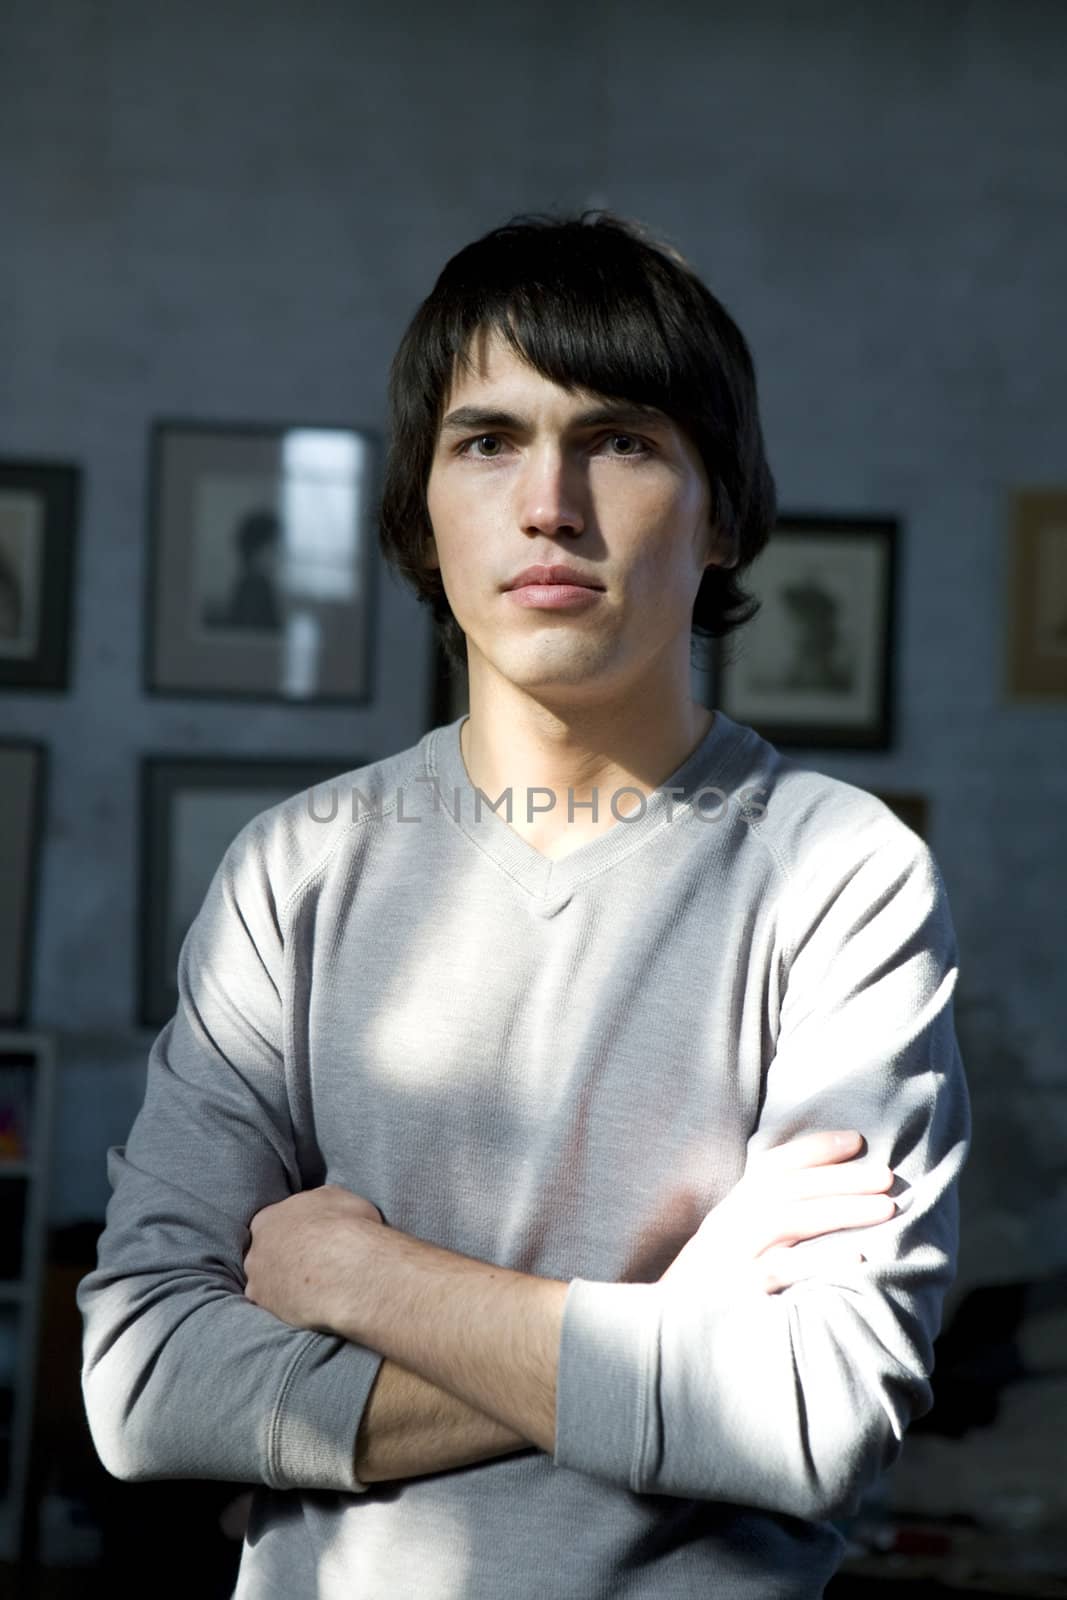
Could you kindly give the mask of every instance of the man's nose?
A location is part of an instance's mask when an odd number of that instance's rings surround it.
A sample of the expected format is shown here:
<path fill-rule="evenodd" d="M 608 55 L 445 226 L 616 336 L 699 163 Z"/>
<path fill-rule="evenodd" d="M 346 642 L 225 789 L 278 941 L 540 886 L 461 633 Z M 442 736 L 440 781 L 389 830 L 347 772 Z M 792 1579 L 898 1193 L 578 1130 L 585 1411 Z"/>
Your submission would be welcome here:
<path fill-rule="evenodd" d="M 588 488 L 581 465 L 573 455 L 569 457 L 559 446 L 532 452 L 523 470 L 520 492 L 519 516 L 526 530 L 554 534 L 563 531 L 580 532 L 585 528 Z"/>

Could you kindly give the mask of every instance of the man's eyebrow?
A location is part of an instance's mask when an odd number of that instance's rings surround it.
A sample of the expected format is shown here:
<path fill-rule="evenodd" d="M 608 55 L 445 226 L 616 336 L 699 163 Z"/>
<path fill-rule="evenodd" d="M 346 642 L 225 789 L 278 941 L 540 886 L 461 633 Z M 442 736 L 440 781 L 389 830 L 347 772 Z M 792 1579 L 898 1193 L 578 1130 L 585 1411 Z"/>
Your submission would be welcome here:
<path fill-rule="evenodd" d="M 576 429 L 608 424 L 629 427 L 669 427 L 670 419 L 658 408 L 637 402 L 604 403 L 581 412 L 570 419 L 570 428 Z M 531 426 L 528 420 L 506 410 L 468 405 L 450 412 L 442 421 L 441 434 L 476 429 L 489 430 L 498 428 L 518 432 L 529 431 Z"/>

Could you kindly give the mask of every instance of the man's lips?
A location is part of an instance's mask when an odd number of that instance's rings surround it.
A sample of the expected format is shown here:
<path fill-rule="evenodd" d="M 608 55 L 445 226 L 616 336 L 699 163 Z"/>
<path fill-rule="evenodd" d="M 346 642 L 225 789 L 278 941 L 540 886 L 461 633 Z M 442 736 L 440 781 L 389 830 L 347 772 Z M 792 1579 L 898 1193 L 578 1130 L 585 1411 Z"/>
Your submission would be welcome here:
<path fill-rule="evenodd" d="M 572 610 L 590 608 L 604 591 L 584 584 L 567 584 L 523 583 L 506 592 L 510 594 L 513 605 L 523 608 L 545 610 Z"/>
<path fill-rule="evenodd" d="M 559 587 L 580 587 L 600 590 L 603 586 L 590 576 L 575 568 L 564 565 L 557 564 L 546 566 L 531 566 L 521 572 L 505 586 L 510 590 L 518 588 L 536 586 Z"/>

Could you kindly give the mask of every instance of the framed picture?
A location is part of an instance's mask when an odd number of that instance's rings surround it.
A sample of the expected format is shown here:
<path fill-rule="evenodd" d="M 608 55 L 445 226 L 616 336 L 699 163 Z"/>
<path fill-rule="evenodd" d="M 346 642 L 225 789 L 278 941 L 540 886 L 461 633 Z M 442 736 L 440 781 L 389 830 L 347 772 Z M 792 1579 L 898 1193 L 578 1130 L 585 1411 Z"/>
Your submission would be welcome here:
<path fill-rule="evenodd" d="M 373 605 L 370 590 L 381 451 L 377 434 L 345 427 L 220 425 L 162 420 L 152 429 L 144 680 L 149 693 L 358 704 L 371 699 Z"/>
<path fill-rule="evenodd" d="M 435 628 L 431 670 L 430 705 L 430 726 L 434 727 L 452 722 L 469 713 L 469 687 L 466 666 L 452 663 L 442 645 L 439 634 Z"/>
<path fill-rule="evenodd" d="M 743 579 L 762 602 L 761 611 L 735 634 L 719 642 L 715 653 L 716 702 L 729 717 L 752 726 L 772 744 L 864 749 L 889 747 L 892 734 L 891 664 L 895 621 L 898 521 L 887 518 L 793 515 L 781 517 L 767 547 Z"/>
<path fill-rule="evenodd" d="M 1007 624 L 1007 656 L 1006 687 L 1009 700 L 1067 700 L 1067 488 L 1042 490 L 1018 490 L 1013 494 L 1008 557 L 1009 606 Z"/>
<path fill-rule="evenodd" d="M 44 1357 L 41 1338 L 53 1289 L 47 1279 L 49 1260 L 49 1196 L 53 1149 L 53 1109 L 55 1104 L 56 1040 L 50 1032 L 0 1031 L 0 1299 L 0 1551 L 3 1563 L 19 1563 L 35 1546 L 27 1512 L 36 1519 L 35 1466 L 42 1462 L 34 1446 L 42 1410 L 34 1403 L 51 1364 Z"/>
<path fill-rule="evenodd" d="M 172 1016 L 178 1004 L 177 965 L 182 942 L 204 899 L 218 865 L 235 835 L 257 814 L 290 797 L 365 764 L 368 758 L 355 755 L 294 760 L 156 756 L 141 758 L 141 844 L 139 1020 L 144 1026 L 160 1026 Z"/>
<path fill-rule="evenodd" d="M 77 529 L 80 494 L 80 470 L 72 465 L 55 463 L 0 461 L 0 687 L 61 690 L 68 688 Z"/>
<path fill-rule="evenodd" d="M 927 798 L 924 794 L 913 792 L 889 792 L 878 790 L 871 790 L 873 794 L 887 805 L 901 821 L 920 837 L 926 840 L 927 835 L 929 808 Z"/>
<path fill-rule="evenodd" d="M 28 1018 L 32 954 L 35 944 L 39 875 L 44 816 L 47 750 L 39 741 L 0 741 L 0 881 L 5 887 L 0 899 L 0 1023 L 23 1026 Z"/>

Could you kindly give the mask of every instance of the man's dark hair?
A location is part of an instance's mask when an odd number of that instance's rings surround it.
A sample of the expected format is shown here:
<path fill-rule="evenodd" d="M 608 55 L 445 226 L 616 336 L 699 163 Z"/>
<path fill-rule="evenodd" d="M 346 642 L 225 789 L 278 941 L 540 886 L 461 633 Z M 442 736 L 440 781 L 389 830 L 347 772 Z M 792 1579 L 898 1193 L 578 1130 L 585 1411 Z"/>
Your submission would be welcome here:
<path fill-rule="evenodd" d="M 390 428 L 379 513 L 379 537 L 384 556 L 430 607 L 451 662 L 465 662 L 465 637 L 445 597 L 439 570 L 423 564 L 432 529 L 425 495 L 447 397 L 459 366 L 471 367 L 470 351 L 477 333 L 496 331 L 543 376 L 570 392 L 582 388 L 607 397 L 655 405 L 684 430 L 700 453 L 709 478 L 713 521 L 732 543 L 731 567 L 708 567 L 694 601 L 693 641 L 720 639 L 754 617 L 761 603 L 740 585 L 737 574 L 752 563 L 768 542 L 776 514 L 775 484 L 764 454 L 753 361 L 745 339 L 729 314 L 676 248 L 652 237 L 642 225 L 604 210 L 577 215 L 521 214 L 462 249 L 448 261 L 404 333 L 391 367 L 389 385 Z"/>

